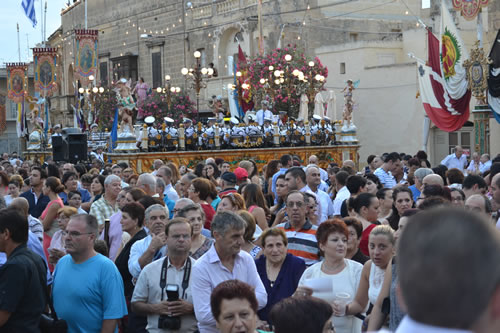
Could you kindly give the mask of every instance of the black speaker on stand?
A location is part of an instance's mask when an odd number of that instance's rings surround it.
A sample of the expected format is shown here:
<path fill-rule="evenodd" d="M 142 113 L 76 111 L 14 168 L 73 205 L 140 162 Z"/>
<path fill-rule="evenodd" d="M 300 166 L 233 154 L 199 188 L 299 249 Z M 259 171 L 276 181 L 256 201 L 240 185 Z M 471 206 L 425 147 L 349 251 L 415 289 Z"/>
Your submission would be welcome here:
<path fill-rule="evenodd" d="M 64 161 L 66 160 L 65 156 L 66 156 L 64 141 L 62 136 L 52 136 L 52 152 L 53 160 L 56 161 Z"/>
<path fill-rule="evenodd" d="M 75 163 L 88 160 L 87 151 L 87 134 L 67 134 L 66 141 L 68 149 L 68 154 L 67 158 L 70 163 Z"/>

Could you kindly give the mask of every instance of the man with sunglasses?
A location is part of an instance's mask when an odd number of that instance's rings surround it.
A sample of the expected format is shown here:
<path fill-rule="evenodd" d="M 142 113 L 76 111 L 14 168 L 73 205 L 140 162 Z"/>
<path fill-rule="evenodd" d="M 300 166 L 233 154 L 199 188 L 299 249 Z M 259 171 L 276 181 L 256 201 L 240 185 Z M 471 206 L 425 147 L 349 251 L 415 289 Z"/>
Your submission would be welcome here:
<path fill-rule="evenodd" d="M 123 280 L 113 261 L 95 251 L 94 245 L 98 232 L 98 224 L 96 218 L 89 214 L 78 214 L 72 216 L 63 234 L 66 252 L 70 255 L 60 259 L 54 273 L 53 294 L 53 301 L 56 312 L 59 318 L 66 320 L 69 332 L 104 332 L 108 333 L 115 332 L 118 320 L 127 314 L 127 309 L 124 294 Z"/>
<path fill-rule="evenodd" d="M 314 225 L 306 219 L 306 203 L 307 201 L 304 193 L 294 190 L 289 193 L 286 199 L 286 211 L 288 218 L 288 222 L 282 223 L 276 226 L 276 227 L 284 230 L 288 239 L 288 252 L 303 259 L 306 263 L 309 266 L 319 261 L 319 251 L 316 236 L 317 226 Z"/>

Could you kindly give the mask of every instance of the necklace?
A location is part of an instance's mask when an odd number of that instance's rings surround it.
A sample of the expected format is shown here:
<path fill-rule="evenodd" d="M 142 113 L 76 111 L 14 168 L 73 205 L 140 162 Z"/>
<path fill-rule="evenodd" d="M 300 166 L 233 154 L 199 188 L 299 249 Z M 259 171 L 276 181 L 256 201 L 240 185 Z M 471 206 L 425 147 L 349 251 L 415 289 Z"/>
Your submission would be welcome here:
<path fill-rule="evenodd" d="M 266 263 L 266 271 L 269 282 L 270 280 L 270 285 L 272 288 L 274 284 L 280 271 L 281 267 L 277 268 L 274 267 L 267 262 Z"/>

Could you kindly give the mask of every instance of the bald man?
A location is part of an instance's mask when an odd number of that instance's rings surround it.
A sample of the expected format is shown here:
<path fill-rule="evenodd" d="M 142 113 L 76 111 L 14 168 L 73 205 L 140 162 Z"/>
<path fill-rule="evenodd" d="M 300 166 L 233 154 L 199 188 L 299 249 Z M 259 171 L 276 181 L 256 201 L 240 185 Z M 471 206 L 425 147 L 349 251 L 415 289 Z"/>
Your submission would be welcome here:
<path fill-rule="evenodd" d="M 436 174 L 430 174 L 426 176 L 425 176 L 422 181 L 422 186 L 423 184 L 422 190 L 427 185 L 437 185 L 444 186 L 444 182 L 441 176 L 440 176 Z"/>
<path fill-rule="evenodd" d="M 355 165 L 355 163 L 351 160 L 346 160 L 344 161 L 343 162 L 342 167 L 349 167 L 356 171 L 357 171 Z"/>
<path fill-rule="evenodd" d="M 467 166 L 467 158 L 463 153 L 463 149 L 460 145 L 455 147 L 455 152 L 445 157 L 441 162 L 441 164 L 446 166 L 449 169 L 456 168 L 463 172 L 464 174 L 464 171 Z"/>
<path fill-rule="evenodd" d="M 488 198 L 484 195 L 480 194 L 472 194 L 465 202 L 465 206 L 466 208 L 483 214 L 489 218 L 491 218 L 492 207 L 491 203 Z"/>
<path fill-rule="evenodd" d="M 29 230 L 43 243 L 43 226 L 40 220 L 34 217 L 29 214 L 29 204 L 27 200 L 23 197 L 17 197 L 19 198 L 14 198 L 8 208 L 12 208 L 19 212 L 23 216 L 25 216 L 28 220 L 29 226 Z"/>

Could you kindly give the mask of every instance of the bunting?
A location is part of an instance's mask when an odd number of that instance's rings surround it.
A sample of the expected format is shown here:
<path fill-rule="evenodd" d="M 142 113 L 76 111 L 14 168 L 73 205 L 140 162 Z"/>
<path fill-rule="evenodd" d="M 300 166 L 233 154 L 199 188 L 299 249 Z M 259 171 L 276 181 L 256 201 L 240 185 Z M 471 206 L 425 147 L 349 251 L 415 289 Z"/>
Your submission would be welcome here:
<path fill-rule="evenodd" d="M 86 87 L 89 83 L 90 79 L 88 78 L 91 76 L 97 77 L 98 46 L 98 30 L 76 29 L 75 32 L 76 43 L 75 64 L 75 79 L 80 80 L 81 86 Z"/>
<path fill-rule="evenodd" d="M 500 29 L 497 34 L 491 50 L 489 56 L 492 62 L 489 66 L 488 88 L 487 97 L 488 103 L 493 112 L 493 114 L 498 123 L 500 123 Z"/>
<path fill-rule="evenodd" d="M 482 7 L 487 7 L 489 0 L 452 0 L 453 8 L 461 13 L 461 14 L 465 19 L 470 21 L 474 19 L 481 11 Z"/>

